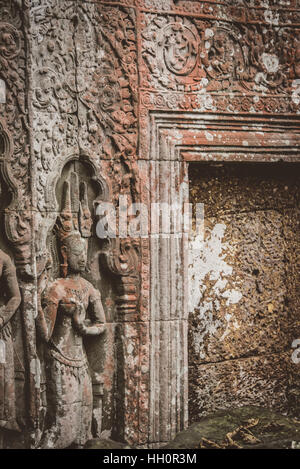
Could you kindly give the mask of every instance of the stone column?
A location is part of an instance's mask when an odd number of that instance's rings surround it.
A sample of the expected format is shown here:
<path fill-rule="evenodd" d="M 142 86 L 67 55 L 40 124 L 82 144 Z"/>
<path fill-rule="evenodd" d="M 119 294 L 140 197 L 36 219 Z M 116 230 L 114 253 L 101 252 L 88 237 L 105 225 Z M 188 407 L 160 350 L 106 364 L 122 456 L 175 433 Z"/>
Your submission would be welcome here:
<path fill-rule="evenodd" d="M 150 445 L 157 447 L 170 440 L 187 425 L 187 373 L 188 367 L 187 344 L 187 288 L 186 281 L 188 233 L 185 233 L 183 215 L 184 203 L 188 202 L 187 179 L 187 173 L 185 163 L 177 160 L 175 154 L 171 155 L 163 138 L 157 143 L 154 137 L 150 154 L 155 156 L 149 163 L 149 188 L 151 208 L 150 259 L 150 395 L 150 411 L 149 437 Z M 174 209 L 174 213 L 170 212 L 170 223 L 166 222 L 167 208 L 166 204 Z M 157 203 L 161 204 L 163 211 L 159 216 L 157 211 Z M 175 211 L 177 216 L 182 215 L 182 219 L 175 222 L 174 217 Z"/>

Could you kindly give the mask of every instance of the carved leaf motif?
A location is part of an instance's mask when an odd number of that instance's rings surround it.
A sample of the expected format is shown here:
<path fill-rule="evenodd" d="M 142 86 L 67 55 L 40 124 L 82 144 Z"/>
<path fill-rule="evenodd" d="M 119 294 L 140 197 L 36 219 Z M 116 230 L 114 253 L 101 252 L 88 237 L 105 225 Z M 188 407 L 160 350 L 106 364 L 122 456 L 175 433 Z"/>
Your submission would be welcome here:
<path fill-rule="evenodd" d="M 149 74 L 143 73 L 143 87 L 161 89 L 195 91 L 205 88 L 209 91 L 217 91 L 228 90 L 241 92 L 245 88 L 252 92 L 269 92 L 276 94 L 289 92 L 292 82 L 298 75 L 298 60 L 297 56 L 299 31 L 290 27 L 283 27 L 275 28 L 269 24 L 246 24 L 235 22 L 195 18 L 191 21 L 177 15 L 175 23 L 173 17 L 163 16 L 156 14 L 145 14 L 143 18 L 143 44 L 142 55 Z"/>

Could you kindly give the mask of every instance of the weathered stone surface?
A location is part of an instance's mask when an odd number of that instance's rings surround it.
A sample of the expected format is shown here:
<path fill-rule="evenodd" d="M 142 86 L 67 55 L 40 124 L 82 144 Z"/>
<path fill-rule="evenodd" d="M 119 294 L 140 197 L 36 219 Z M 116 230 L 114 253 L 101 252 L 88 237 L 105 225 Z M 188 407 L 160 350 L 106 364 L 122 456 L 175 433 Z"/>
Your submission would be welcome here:
<path fill-rule="evenodd" d="M 41 339 L 45 344 L 41 353 L 41 360 L 45 370 L 46 383 L 46 411 L 44 429 L 38 448 L 65 448 L 75 445 L 82 448 L 91 437 L 92 418 L 97 416 L 98 410 L 102 418 L 102 392 L 99 388 L 101 383 L 89 367 L 84 346 L 84 337 L 99 336 L 104 333 L 106 320 L 100 294 L 93 285 L 82 277 L 87 265 L 87 250 L 86 239 L 91 236 L 92 219 L 88 206 L 86 184 L 82 183 L 79 191 L 78 174 L 71 172 L 69 180 L 64 182 L 60 216 L 57 221 L 56 229 L 61 258 L 61 277 L 49 283 L 46 289 L 39 292 L 39 307 L 37 319 L 37 328 Z M 101 421 L 94 424 L 101 429 Z"/>
<path fill-rule="evenodd" d="M 15 268 L 9 256 L 0 250 L 0 267 L 2 288 L 5 287 L 5 296 L 1 298 L 0 321 L 0 413 L 0 448 L 2 448 L 4 437 L 7 431 L 19 432 L 20 430 L 17 420 L 16 404 L 15 381 L 14 350 L 11 320 L 19 307 L 21 300 L 20 291 L 18 285 Z"/>
<path fill-rule="evenodd" d="M 263 355 L 260 357 L 254 357 L 224 361 L 217 363 L 202 365 L 196 368 L 192 364 L 189 368 L 189 412 L 190 422 L 195 422 L 202 416 L 221 409 L 244 405 L 259 405 L 275 409 L 279 411 L 289 411 L 289 361 L 291 361 L 291 354 L 285 354 Z"/>
<path fill-rule="evenodd" d="M 190 317 L 189 343 L 190 419 L 194 421 L 208 412 L 221 408 L 250 403 L 259 403 L 283 410 L 289 411 L 288 395 L 289 379 L 286 366 L 292 355 L 291 345 L 299 332 L 298 284 L 299 242 L 299 165 L 264 165 L 257 167 L 246 165 L 229 164 L 220 166 L 204 165 L 190 167 L 190 185 L 191 199 L 205 204 L 205 229 L 203 250 L 190 266 L 191 282 L 198 296 L 198 304 Z"/>
<path fill-rule="evenodd" d="M 99 440 L 97 439 L 93 439 L 89 441 L 85 444 L 85 449 L 91 449 L 95 450 L 100 449 L 105 450 L 126 449 L 130 449 L 132 448 L 128 445 L 124 443 L 119 442 L 108 439 L 103 439 Z"/>
<path fill-rule="evenodd" d="M 300 423 L 299 421 L 257 406 L 248 406 L 237 409 L 229 409 L 226 411 L 221 411 L 211 414 L 190 426 L 189 428 L 178 434 L 174 440 L 163 448 L 168 449 L 266 449 L 284 449 L 296 447 L 300 442 Z"/>
<path fill-rule="evenodd" d="M 299 305 L 299 251 L 296 236 L 299 225 L 299 182 L 294 174 L 286 175 L 286 163 L 299 161 L 299 6 L 296 1 L 230 0 L 218 1 L 171 0 L 0 0 L 0 248 L 14 260 L 22 302 L 11 320 L 14 352 L 8 372 L 14 372 L 16 419 L 21 430 L 19 436 L 4 435 L 4 447 L 38 447 L 57 412 L 58 395 L 66 405 L 61 414 L 69 414 L 73 396 L 63 385 L 71 385 L 79 395 L 84 386 L 71 374 L 66 377 L 53 358 L 46 357 L 50 344 L 42 344 L 36 326 L 44 312 L 51 312 L 53 295 L 64 301 L 77 294 L 85 299 L 79 320 L 82 333 L 81 321 L 97 295 L 97 306 L 103 305 L 106 333 L 84 340 L 75 332 L 78 309 L 58 304 L 52 311 L 53 340 L 58 338 L 61 317 L 68 323 L 56 343 L 64 344 L 72 356 L 74 347 L 86 355 L 87 370 L 82 377 L 88 392 L 74 403 L 70 417 L 83 445 L 91 429 L 97 440 L 105 434 L 133 445 L 156 447 L 170 440 L 188 424 L 188 369 L 193 383 L 200 379 L 197 371 L 204 367 L 214 386 L 220 385 L 224 398 L 224 384 L 240 370 L 231 363 L 249 359 L 250 376 L 246 377 L 236 403 L 244 402 L 246 390 L 259 387 L 260 375 L 267 391 L 259 390 L 259 401 L 275 407 L 283 405 L 286 381 L 289 385 L 288 407 L 295 413 L 299 405 L 298 363 L 288 360 L 287 354 L 298 354 L 294 340 L 300 338 Z M 119 232 L 116 238 L 103 240 L 97 237 L 98 209 L 111 202 L 109 212 L 116 210 L 116 223 L 121 219 L 119 196 L 127 197 L 128 204 L 143 202 L 150 213 L 151 203 L 182 204 L 196 200 L 190 188 L 189 175 L 202 161 L 253 163 L 251 171 L 247 169 L 241 191 L 239 177 L 232 173 L 229 179 L 209 179 L 204 201 L 207 207 L 206 227 L 210 233 L 217 222 L 229 227 L 224 235 L 228 248 L 224 262 L 233 270 L 227 276 L 227 284 L 219 306 L 214 302 L 210 325 L 199 319 L 207 304 L 194 304 L 196 283 L 189 283 L 189 251 L 199 247 L 182 222 L 166 225 L 161 216 L 150 216 L 154 229 L 142 219 L 141 237 Z M 76 190 L 72 210 L 64 212 L 65 221 L 81 232 L 74 245 L 63 251 L 57 224 L 61 218 L 63 189 L 71 173 L 76 174 L 84 189 Z M 70 281 L 67 265 L 79 245 L 87 245 L 86 269 L 80 273 L 77 287 Z M 269 165 L 281 161 L 282 177 L 276 183 L 268 175 Z M 57 426 L 64 429 L 66 437 L 51 440 L 53 445 L 69 445 L 66 419 Z M 88 405 L 84 431 L 79 422 L 83 401 Z M 213 280 L 208 286 L 206 302 L 213 296 Z M 273 358 L 279 369 L 267 377 Z M 280 376 L 285 387 L 281 394 L 275 386 Z M 220 406 L 208 399 L 206 411 Z M 213 393 L 212 388 L 203 386 L 204 392 Z M 196 400 L 191 384 L 191 403 Z M 189 322 L 188 312 L 196 314 Z M 261 368 L 265 359 L 266 374 Z"/>

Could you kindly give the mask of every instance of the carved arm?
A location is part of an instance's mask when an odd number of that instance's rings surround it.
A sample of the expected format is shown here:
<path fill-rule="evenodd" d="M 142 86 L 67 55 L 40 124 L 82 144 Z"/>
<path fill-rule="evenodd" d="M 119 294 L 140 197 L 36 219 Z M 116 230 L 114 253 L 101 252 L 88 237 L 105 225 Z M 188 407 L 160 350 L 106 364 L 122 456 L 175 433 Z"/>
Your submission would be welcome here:
<path fill-rule="evenodd" d="M 6 282 L 7 286 L 8 295 L 9 299 L 7 303 L 0 313 L 0 328 L 4 327 L 7 324 L 14 314 L 19 306 L 21 301 L 21 297 L 18 285 L 15 268 L 11 261 L 9 257 L 5 258 L 3 265 L 3 272 L 2 274 Z"/>
<path fill-rule="evenodd" d="M 79 330 L 82 335 L 89 335 L 96 336 L 101 334 L 105 331 L 106 327 L 106 321 L 100 294 L 97 290 L 93 289 L 90 294 L 89 301 L 91 320 L 84 320 L 80 319 L 82 311 L 83 306 L 80 304 L 74 316 L 73 319 L 75 327 Z"/>
<path fill-rule="evenodd" d="M 58 302 L 53 297 L 52 300 L 50 294 L 47 300 L 47 304 L 45 308 L 43 308 L 40 295 L 38 297 L 38 312 L 37 316 L 36 321 L 37 330 L 40 336 L 45 342 L 49 342 L 51 338 L 55 324 L 58 306 Z"/>

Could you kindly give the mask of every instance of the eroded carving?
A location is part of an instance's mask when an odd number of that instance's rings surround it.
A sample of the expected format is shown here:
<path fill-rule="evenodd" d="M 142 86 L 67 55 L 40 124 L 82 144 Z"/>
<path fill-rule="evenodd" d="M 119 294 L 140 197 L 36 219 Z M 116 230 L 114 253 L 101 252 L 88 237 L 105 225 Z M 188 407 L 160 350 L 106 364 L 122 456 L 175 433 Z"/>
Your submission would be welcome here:
<path fill-rule="evenodd" d="M 74 445 L 81 448 L 91 437 L 93 398 L 92 379 L 83 342 L 83 338 L 87 336 L 97 336 L 103 333 L 105 329 L 105 316 L 99 291 L 94 288 L 92 284 L 83 278 L 82 273 L 86 270 L 87 258 L 87 249 L 86 238 L 90 236 L 91 221 L 86 202 L 86 186 L 82 185 L 80 195 L 77 173 L 71 173 L 70 180 L 64 182 L 63 204 L 61 213 L 57 221 L 56 229 L 59 240 L 60 252 L 62 259 L 61 269 L 63 277 L 54 281 L 40 298 L 37 325 L 41 337 L 46 344 L 45 358 L 46 370 L 47 404 L 47 411 L 44 434 L 40 444 L 40 448 L 64 448 Z"/>
<path fill-rule="evenodd" d="M 194 86 L 197 80 L 199 80 L 205 75 L 201 70 L 199 51 L 200 40 L 198 32 L 195 26 L 189 19 L 176 17 L 163 17 L 159 15 L 150 15 L 144 19 L 142 35 L 143 39 L 143 57 L 151 73 L 150 77 L 143 74 L 143 86 L 147 86 L 147 78 L 150 86 L 157 80 L 160 84 L 169 89 L 176 89 L 182 87 Z"/>
<path fill-rule="evenodd" d="M 19 54 L 20 50 L 20 42 L 21 44 L 19 33 L 17 29 L 10 24 L 2 23 L 0 26 L 0 54 L 7 59 L 11 59 L 15 57 Z"/>
<path fill-rule="evenodd" d="M 210 30 L 206 30 L 206 35 L 205 48 L 206 52 L 203 56 L 203 61 L 208 77 L 211 79 L 223 82 L 222 84 L 222 88 L 229 87 L 232 81 L 240 80 L 245 72 L 245 61 L 243 51 L 240 43 L 238 34 L 231 25 L 229 26 L 224 25 Z"/>
<path fill-rule="evenodd" d="M 125 320 L 134 319 L 137 308 L 139 297 L 139 264 L 140 260 L 139 245 L 138 241 L 129 239 L 113 239 L 108 241 L 108 247 L 102 252 L 101 259 L 106 268 L 117 278 L 117 298 L 116 300 L 118 316 L 119 320 Z"/>
<path fill-rule="evenodd" d="M 4 432 L 8 430 L 13 431 L 20 431 L 19 427 L 16 420 L 15 381 L 14 370 L 14 354 L 12 330 L 10 321 L 15 313 L 21 302 L 21 297 L 18 285 L 15 268 L 9 256 L 0 249 L 0 274 L 3 291 L 6 292 L 1 296 L 0 317 L 0 447 L 2 449 Z"/>
<path fill-rule="evenodd" d="M 189 92 L 199 90 L 213 92 L 222 90 L 235 91 L 248 91 L 261 93 L 269 91 L 273 94 L 289 93 L 292 81 L 296 77 L 297 61 L 297 39 L 300 31 L 289 26 L 274 28 L 270 24 L 247 25 L 225 21 L 204 19 L 164 16 L 157 14 L 144 14 L 142 18 L 142 30 L 143 46 L 142 55 L 145 63 L 141 71 L 142 86 L 146 88 L 165 89 Z"/>
<path fill-rule="evenodd" d="M 94 406 L 95 436 L 101 437 L 101 403 L 103 397 L 105 430 L 110 431 L 115 426 L 126 441 L 143 445 L 165 439 L 185 421 L 186 394 L 175 376 L 176 370 L 183 372 L 185 329 L 163 320 L 168 314 L 181 314 L 186 293 L 182 288 L 180 272 L 185 257 L 174 246 L 155 248 L 155 242 L 145 239 L 143 251 L 135 240 L 113 239 L 105 243 L 91 236 L 91 202 L 111 201 L 117 206 L 119 194 L 126 194 L 129 201 L 148 201 L 165 193 L 173 198 L 185 164 L 180 162 L 170 171 L 168 148 L 173 137 L 164 142 L 165 128 L 160 134 L 161 145 L 151 148 L 159 131 L 154 122 L 157 115 L 172 115 L 169 127 L 177 131 L 178 146 L 183 137 L 189 145 L 195 143 L 180 126 L 179 112 L 184 111 L 197 121 L 199 114 L 259 114 L 257 122 L 265 121 L 267 113 L 280 120 L 283 114 L 299 113 L 299 12 L 296 0 L 225 0 L 221 2 L 189 0 L 136 0 L 86 1 L 52 0 L 0 0 L 0 79 L 5 95 L 0 104 L 10 136 L 0 133 L 0 156 L 3 161 L 3 175 L 12 193 L 12 201 L 5 213 L 5 227 L 12 249 L 23 299 L 23 331 L 27 362 L 26 404 L 29 418 L 26 424 L 26 436 L 35 427 L 33 446 L 38 446 L 42 422 L 44 432 L 40 447 L 63 447 L 70 444 L 83 445 L 90 434 L 91 410 Z M 73 170 L 81 175 L 82 161 L 92 165 L 92 175 L 84 173 L 85 181 L 105 175 L 111 190 L 95 199 L 89 183 L 78 186 L 74 173 L 65 186 L 65 204 L 53 231 L 58 209 L 55 196 L 56 184 L 66 165 L 74 161 Z M 95 298 L 100 287 L 108 321 L 106 338 L 90 349 L 91 337 L 86 341 L 89 365 L 86 360 L 82 340 L 85 333 L 101 329 L 90 298 Z M 38 328 L 43 339 L 44 356 L 37 354 L 34 322 L 36 314 L 36 279 L 40 279 Z M 77 398 L 86 383 L 87 392 L 81 396 L 77 408 L 72 395 L 58 389 L 58 380 L 73 387 Z M 41 404 L 40 395 L 44 389 L 44 365 L 47 365 L 48 400 Z M 87 241 L 89 245 L 88 260 L 92 270 L 83 274 Z M 103 348 L 110 351 L 109 363 L 98 360 Z M 88 365 L 93 368 L 98 359 L 97 375 L 89 376 Z M 117 411 L 120 421 L 114 421 L 114 402 L 118 397 Z M 177 294 L 169 289 L 169 270 L 171 286 L 178 282 Z M 75 254 L 82 257 L 82 264 L 74 267 Z M 55 351 L 52 341 L 63 345 L 64 350 Z M 208 137 L 215 138 L 215 133 L 206 128 Z M 92 324 L 83 322 L 91 312 Z M 139 158 L 141 182 L 138 179 L 137 162 Z M 80 414 L 84 419 L 82 426 L 77 419 Z M 67 200 L 71 185 L 72 201 Z M 149 331 L 149 318 L 155 318 Z M 47 409 L 46 421 L 40 415 Z M 156 289 L 155 276 L 161 280 Z M 264 148 L 263 135 L 258 142 Z"/>

